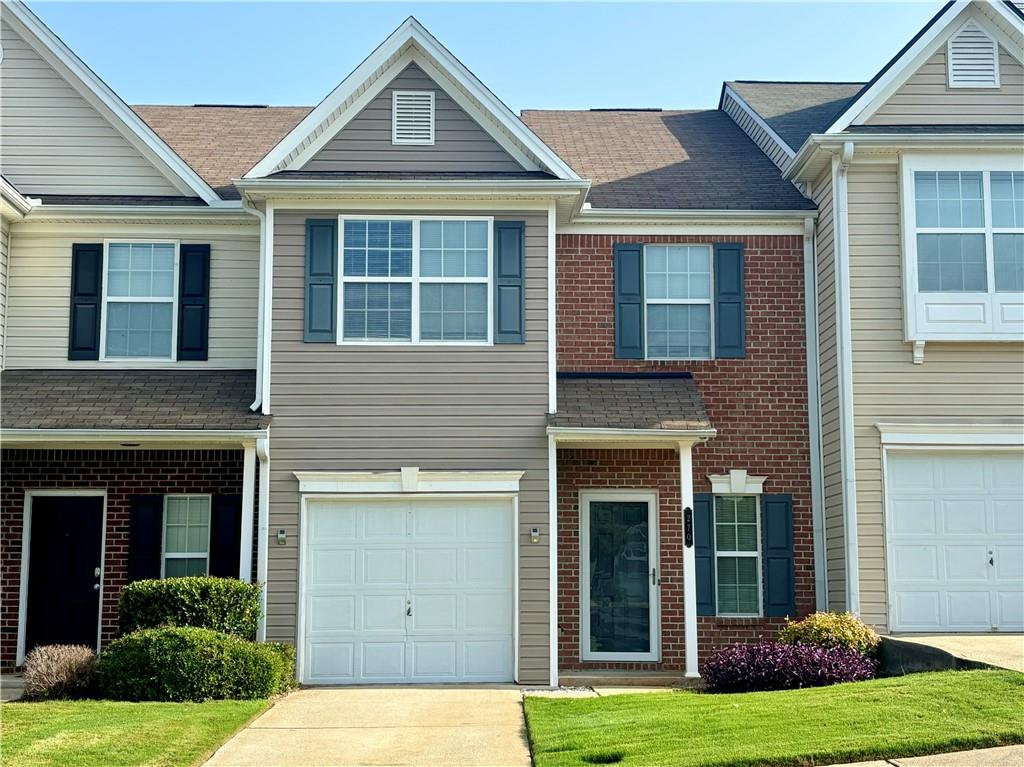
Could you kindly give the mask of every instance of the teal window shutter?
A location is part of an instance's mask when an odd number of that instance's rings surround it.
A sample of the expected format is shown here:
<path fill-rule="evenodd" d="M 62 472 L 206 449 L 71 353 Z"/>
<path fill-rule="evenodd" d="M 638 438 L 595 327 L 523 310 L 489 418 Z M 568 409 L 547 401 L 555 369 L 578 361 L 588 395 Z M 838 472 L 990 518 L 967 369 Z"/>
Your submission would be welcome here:
<path fill-rule="evenodd" d="M 714 245 L 715 317 L 715 357 L 720 358 L 743 358 L 745 354 L 744 259 L 743 245 L 739 243 L 719 243 Z"/>
<path fill-rule="evenodd" d="M 69 345 L 68 360 L 98 360 L 100 344 L 100 321 L 102 294 L 103 244 L 73 244 L 72 248 Z"/>
<path fill-rule="evenodd" d="M 217 494 L 213 496 L 210 521 L 209 556 L 208 564 L 209 576 L 237 578 L 240 572 L 242 501 L 241 495 Z M 245 543 L 252 546 L 251 540 Z"/>
<path fill-rule="evenodd" d="M 494 344 L 525 344 L 525 221 L 495 221 L 494 229 Z"/>
<path fill-rule="evenodd" d="M 306 223 L 304 325 L 303 340 L 307 342 L 334 342 L 336 338 L 337 292 L 337 219 L 308 219 Z"/>
<path fill-rule="evenodd" d="M 763 600 L 765 617 L 791 617 L 795 615 L 795 576 L 793 526 L 793 503 L 791 495 L 764 495 L 761 500 L 762 508 L 762 531 L 763 547 L 762 556 L 764 573 L 763 577 L 764 589 Z"/>
<path fill-rule="evenodd" d="M 210 244 L 184 244 L 180 246 L 179 263 L 179 291 L 178 360 L 208 360 L 208 333 L 210 302 L 209 292 L 210 284 Z"/>
<path fill-rule="evenodd" d="M 713 499 L 712 494 L 695 494 L 693 510 L 694 542 L 696 568 L 695 572 L 698 616 L 713 616 L 716 612 L 715 585 L 715 561 L 714 538 Z"/>
<path fill-rule="evenodd" d="M 130 510 L 128 553 L 128 582 L 144 579 L 159 579 L 161 574 L 161 559 L 163 539 L 163 495 L 137 495 L 131 497 L 129 502 Z"/>
<path fill-rule="evenodd" d="M 638 243 L 616 243 L 614 247 L 614 308 L 615 330 L 615 357 L 626 359 L 642 359 L 644 355 L 643 254 L 643 246 Z"/>

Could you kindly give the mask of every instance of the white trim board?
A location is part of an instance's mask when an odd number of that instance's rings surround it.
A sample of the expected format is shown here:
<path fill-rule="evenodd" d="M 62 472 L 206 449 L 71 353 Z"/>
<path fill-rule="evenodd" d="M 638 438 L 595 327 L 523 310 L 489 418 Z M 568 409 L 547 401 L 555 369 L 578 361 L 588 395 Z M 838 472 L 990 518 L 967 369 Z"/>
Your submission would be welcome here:
<path fill-rule="evenodd" d="M 105 118 L 110 122 L 111 126 L 163 174 L 183 195 L 200 197 L 210 205 L 221 204 L 221 200 L 210 186 L 176 153 L 65 44 L 19 0 L 4 0 L 5 21 L 11 23 L 17 33 L 21 36 Z"/>
<path fill-rule="evenodd" d="M 340 494 L 383 494 L 468 493 L 479 494 L 488 493 L 511 494 L 518 493 L 520 481 L 525 471 L 437 471 L 421 470 L 417 467 L 403 467 L 399 472 L 352 471 L 348 472 L 293 472 L 299 483 L 299 492 L 303 494 L 321 493 Z"/>
<path fill-rule="evenodd" d="M 901 446 L 906 447 L 965 446 L 989 446 L 993 447 L 1010 446 L 1024 446 L 1024 423 L 1009 424 L 935 423 L 891 423 L 883 422 L 875 425 L 880 434 L 880 440 L 883 447 Z"/>
<path fill-rule="evenodd" d="M 102 497 L 99 591 L 98 606 L 96 648 L 97 652 L 101 649 L 102 641 L 104 587 L 107 515 L 107 488 L 70 488 L 66 489 L 56 488 L 53 489 L 32 489 L 24 491 L 22 535 L 19 586 L 18 620 L 16 650 L 16 665 L 20 667 L 24 663 L 27 626 L 28 588 L 30 565 L 32 518 L 32 500 L 36 497 L 59 497 L 63 496 L 78 497 Z"/>
<path fill-rule="evenodd" d="M 246 174 L 245 178 L 262 177 L 279 170 L 299 168 L 318 151 L 379 92 L 390 82 L 389 72 L 402 70 L 411 62 L 415 62 L 442 87 L 446 80 L 453 87 L 445 89 L 449 96 L 464 109 L 515 158 L 529 161 L 528 169 L 545 169 L 560 179 L 580 180 L 578 176 L 513 113 L 413 17 L 409 17 L 311 112 Z"/>

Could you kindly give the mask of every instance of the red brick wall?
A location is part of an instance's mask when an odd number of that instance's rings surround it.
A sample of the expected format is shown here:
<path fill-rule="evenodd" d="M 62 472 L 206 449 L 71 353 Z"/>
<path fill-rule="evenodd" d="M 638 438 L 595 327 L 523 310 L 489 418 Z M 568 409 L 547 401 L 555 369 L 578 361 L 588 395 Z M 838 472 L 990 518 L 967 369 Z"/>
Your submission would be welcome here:
<path fill-rule="evenodd" d="M 104 644 L 117 635 L 117 600 L 126 581 L 131 496 L 141 494 L 194 493 L 242 493 L 243 454 L 241 450 L 184 450 L 164 451 L 142 450 L 92 451 L 7 449 L 2 451 L 2 476 L 0 480 L 0 528 L 3 532 L 0 548 L 0 667 L 9 670 L 15 663 L 18 623 L 24 490 L 71 488 L 105 488 L 107 492 L 107 513 L 103 585 L 102 634 Z"/>
<path fill-rule="evenodd" d="M 811 523 L 802 237 L 795 235 L 736 236 L 558 235 L 558 370 L 588 372 L 692 372 L 718 436 L 693 450 L 695 492 L 711 492 L 707 475 L 741 469 L 767 477 L 763 492 L 793 495 L 797 608 L 800 616 L 814 610 L 813 533 Z M 563 450 L 558 451 L 559 536 L 560 664 L 563 669 L 593 668 L 682 669 L 683 660 L 683 616 L 677 452 L 670 450 Z M 745 253 L 746 358 L 673 362 L 614 359 L 613 243 L 630 242 L 690 244 L 743 241 Z M 589 487 L 658 488 L 661 502 L 662 664 L 581 664 L 579 660 L 578 490 Z M 722 645 L 774 634 L 782 619 L 733 619 L 706 617 L 698 620 L 701 657 Z"/>

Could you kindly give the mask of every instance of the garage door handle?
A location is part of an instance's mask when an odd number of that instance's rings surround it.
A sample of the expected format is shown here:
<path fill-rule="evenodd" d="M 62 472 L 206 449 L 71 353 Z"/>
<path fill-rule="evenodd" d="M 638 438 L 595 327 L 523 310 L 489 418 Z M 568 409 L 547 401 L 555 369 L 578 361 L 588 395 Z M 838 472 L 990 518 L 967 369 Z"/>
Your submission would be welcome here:
<path fill-rule="evenodd" d="M 989 557 L 989 562 L 990 566 L 994 566 L 994 557 L 992 556 Z"/>
<path fill-rule="evenodd" d="M 406 616 L 411 618 L 412 614 L 412 609 L 411 605 L 408 605 L 406 611 Z"/>

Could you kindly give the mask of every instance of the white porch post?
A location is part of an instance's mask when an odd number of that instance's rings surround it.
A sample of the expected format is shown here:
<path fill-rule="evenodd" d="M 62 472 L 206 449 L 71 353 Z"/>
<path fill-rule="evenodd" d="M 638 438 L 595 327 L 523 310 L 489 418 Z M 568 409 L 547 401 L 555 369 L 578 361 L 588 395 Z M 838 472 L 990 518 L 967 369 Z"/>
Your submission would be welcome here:
<path fill-rule="evenodd" d="M 684 619 L 685 625 L 685 661 L 687 677 L 698 677 L 697 613 L 695 550 L 692 546 L 686 546 L 684 540 L 683 560 Z M 692 458 L 691 452 L 692 442 L 680 442 L 678 446 L 680 466 L 680 497 L 682 509 L 693 509 L 694 500 Z"/>
<path fill-rule="evenodd" d="M 252 577 L 252 551 L 255 487 L 255 476 L 256 454 L 255 444 L 245 444 L 244 449 L 242 499 L 242 507 L 240 541 L 239 578 L 244 582 L 250 582 Z"/>

